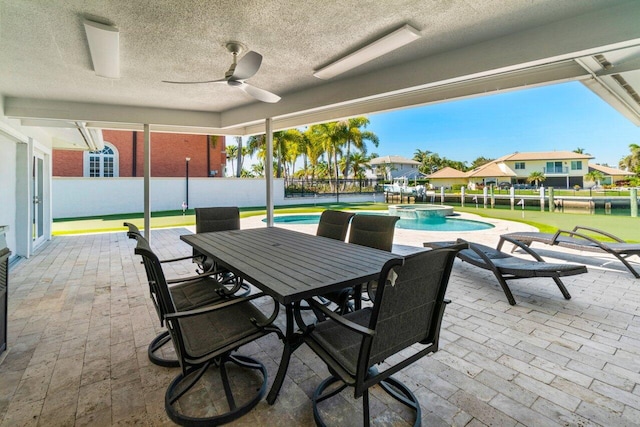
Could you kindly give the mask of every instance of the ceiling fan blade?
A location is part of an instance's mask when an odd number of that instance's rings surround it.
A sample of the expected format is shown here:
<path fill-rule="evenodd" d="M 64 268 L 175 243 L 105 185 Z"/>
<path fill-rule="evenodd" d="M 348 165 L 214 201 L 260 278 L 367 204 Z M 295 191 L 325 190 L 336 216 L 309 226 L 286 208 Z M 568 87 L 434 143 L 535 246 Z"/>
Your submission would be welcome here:
<path fill-rule="evenodd" d="M 256 74 L 259 69 L 261 65 L 262 59 L 262 55 L 254 51 L 249 51 L 239 60 L 231 77 L 230 76 L 230 80 L 244 80 L 249 78 Z"/>
<path fill-rule="evenodd" d="M 225 83 L 228 81 L 225 79 L 217 79 L 219 80 L 203 81 L 188 82 L 186 81 L 167 81 L 163 80 L 162 82 L 164 83 L 177 84 L 192 84 L 213 83 Z"/>
<path fill-rule="evenodd" d="M 268 91 L 256 87 L 243 82 L 241 85 L 234 85 L 253 97 L 263 102 L 270 103 L 277 103 L 281 98 L 281 97 Z"/>

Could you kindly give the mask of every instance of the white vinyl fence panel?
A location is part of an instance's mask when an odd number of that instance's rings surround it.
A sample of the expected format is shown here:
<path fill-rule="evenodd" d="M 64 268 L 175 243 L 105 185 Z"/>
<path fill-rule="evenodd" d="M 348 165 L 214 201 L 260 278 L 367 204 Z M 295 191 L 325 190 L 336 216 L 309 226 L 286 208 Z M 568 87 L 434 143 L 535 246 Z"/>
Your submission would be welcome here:
<path fill-rule="evenodd" d="M 52 194 L 53 218 L 62 218 L 143 212 L 143 178 L 78 178 L 54 177 Z M 252 207 L 265 205 L 266 200 L 264 179 L 208 178 L 189 178 L 189 207 L 224 206 Z M 186 178 L 151 178 L 151 211 L 179 210 L 186 199 Z M 284 180 L 275 178 L 274 183 L 275 205 L 285 204 L 284 195 Z"/>

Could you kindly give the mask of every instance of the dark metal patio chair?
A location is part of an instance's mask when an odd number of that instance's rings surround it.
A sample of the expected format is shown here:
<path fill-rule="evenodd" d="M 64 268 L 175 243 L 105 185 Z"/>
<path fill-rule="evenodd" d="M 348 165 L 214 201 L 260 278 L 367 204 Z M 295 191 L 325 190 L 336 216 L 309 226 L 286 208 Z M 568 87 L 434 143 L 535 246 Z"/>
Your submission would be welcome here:
<path fill-rule="evenodd" d="M 268 317 L 251 302 L 256 299 L 267 297 L 261 293 L 245 297 L 237 297 L 212 305 L 181 311 L 175 303 L 175 295 L 165 278 L 160 261 L 144 239 L 139 239 L 135 252 L 143 257 L 153 279 L 150 283 L 153 296 L 168 330 L 176 352 L 182 372 L 169 385 L 165 394 L 165 409 L 171 420 L 181 425 L 206 426 L 228 423 L 244 415 L 257 405 L 267 390 L 267 369 L 256 359 L 234 353 L 238 348 L 268 334 L 275 333 L 284 340 L 281 330 L 272 325 L 279 311 L 279 305 L 273 300 L 273 312 Z M 221 389 L 203 387 L 214 392 L 224 390 L 228 409 L 213 415 L 197 404 L 198 400 L 191 400 L 187 393 L 201 380 L 208 380 L 204 374 L 211 368 L 218 368 L 222 385 Z M 239 391 L 236 388 L 238 380 L 229 379 L 228 362 L 243 368 L 242 374 L 257 373 L 258 377 L 251 374 L 248 379 L 249 384 Z"/>
<path fill-rule="evenodd" d="M 316 235 L 334 239 L 344 241 L 346 237 L 350 221 L 355 214 L 350 212 L 331 210 L 326 210 L 322 212 L 317 229 Z"/>
<path fill-rule="evenodd" d="M 205 208 L 195 208 L 196 226 L 196 233 L 212 232 L 232 230 L 240 230 L 240 217 L 238 207 L 207 207 Z M 193 255 L 201 257 L 197 262 L 200 267 L 201 271 L 207 271 L 213 268 L 215 264 L 213 260 L 199 253 L 194 249 Z"/>
<path fill-rule="evenodd" d="M 213 275 L 207 273 L 199 275 L 177 278 L 169 280 L 165 279 L 170 286 L 170 290 L 174 303 L 179 310 L 187 310 L 224 301 L 226 299 L 237 291 L 239 287 L 236 283 L 232 283 L 230 288 L 226 286 L 230 282 L 221 282 Z M 154 338 L 148 346 L 148 357 L 151 362 L 159 366 L 170 367 L 179 367 L 178 359 L 172 359 L 161 356 L 160 350 L 170 342 L 169 332 L 165 330 Z M 150 263 L 147 258 L 142 258 L 150 288 L 150 295 L 159 317 L 162 327 L 164 322 L 160 305 L 155 297 L 152 285 L 154 279 Z M 149 243 L 139 232 L 135 226 L 129 223 L 125 223 L 129 228 L 128 236 L 144 246 L 149 248 Z M 159 260 L 161 264 L 193 258 L 189 256 L 171 259 Z"/>
<path fill-rule="evenodd" d="M 322 311 L 327 320 L 308 327 L 303 341 L 326 363 L 331 375 L 318 386 L 312 398 L 315 422 L 319 425 L 325 425 L 319 403 L 336 395 L 347 387 L 354 387 L 354 398 L 362 397 L 364 424 L 369 426 L 369 389 L 378 383 L 386 393 L 416 412 L 415 426 L 421 424 L 421 411 L 419 402 L 409 388 L 390 376 L 421 358 L 438 350 L 440 328 L 446 302 L 444 298 L 456 252 L 469 247 L 465 243 L 452 246 L 430 251 L 418 252 L 401 260 L 390 260 L 383 268 L 378 280 L 379 286 L 375 296 L 373 306 L 347 313 L 341 316 L 314 300 L 310 302 L 315 310 Z M 332 410 L 331 405 L 324 410 Z"/>
<path fill-rule="evenodd" d="M 391 251 L 396 222 L 400 219 L 396 216 L 358 214 L 353 217 L 349 234 L 349 243 L 370 247 L 386 251 Z M 337 304 L 339 313 L 342 314 L 352 309 L 360 309 L 362 296 L 362 284 L 353 288 L 349 288 L 323 295 L 323 297 Z M 375 284 L 371 284 L 371 291 L 375 286 Z"/>

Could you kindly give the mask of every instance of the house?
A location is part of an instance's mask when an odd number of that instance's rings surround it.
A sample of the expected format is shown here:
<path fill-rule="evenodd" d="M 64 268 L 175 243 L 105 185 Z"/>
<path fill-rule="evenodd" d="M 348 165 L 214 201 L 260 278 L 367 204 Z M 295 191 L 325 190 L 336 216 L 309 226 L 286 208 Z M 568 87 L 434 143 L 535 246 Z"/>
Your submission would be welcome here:
<path fill-rule="evenodd" d="M 52 166 L 53 176 L 60 177 L 143 177 L 144 134 L 140 132 L 109 130 L 102 130 L 103 147 L 101 150 L 85 151 L 66 149 L 52 149 Z M 183 177 L 186 173 L 186 159 L 189 159 L 189 176 L 194 177 L 224 177 L 226 164 L 225 137 L 204 135 L 167 133 L 155 133 L 151 145 L 151 177 Z"/>
<path fill-rule="evenodd" d="M 442 187 L 449 188 L 453 188 L 459 186 L 466 186 L 469 181 L 467 173 L 447 166 L 427 176 L 429 179 L 430 188 L 438 188 Z"/>
<path fill-rule="evenodd" d="M 387 156 L 378 157 L 373 159 L 369 162 L 370 167 L 375 171 L 376 176 L 381 176 L 386 180 L 390 181 L 396 178 L 401 178 L 414 179 L 422 177 L 423 175 L 418 169 L 421 164 L 420 162 L 400 156 L 395 155 L 391 156 L 387 155 Z"/>
<path fill-rule="evenodd" d="M 493 161 L 498 164 L 502 164 L 516 173 L 511 183 L 520 184 L 526 184 L 529 176 L 534 172 L 540 172 L 545 176 L 544 185 L 559 188 L 571 188 L 577 185 L 584 188 L 584 176 L 588 171 L 588 160 L 595 158 L 590 155 L 577 153 L 569 151 L 553 151 L 549 152 L 534 152 L 514 153 Z"/>
<path fill-rule="evenodd" d="M 597 171 L 603 174 L 604 178 L 598 183 L 587 181 L 587 185 L 584 187 L 591 187 L 597 185 L 615 185 L 619 182 L 626 182 L 632 177 L 636 175 L 635 173 L 597 164 L 592 164 L 588 164 L 589 172 L 593 170 Z"/>
<path fill-rule="evenodd" d="M 522 184 L 527 184 L 529 176 L 535 172 L 539 172 L 545 177 L 544 185 L 560 188 L 570 188 L 576 185 L 584 187 L 584 176 L 588 171 L 588 160 L 593 158 L 593 156 L 567 151 L 555 151 L 551 152 L 539 152 L 513 153 L 494 160 L 467 172 L 461 172 L 449 167 L 428 176 L 431 186 L 435 187 L 444 186 L 450 186 L 451 179 L 455 179 L 459 182 L 464 179 L 468 188 L 475 188 L 479 185 Z"/>

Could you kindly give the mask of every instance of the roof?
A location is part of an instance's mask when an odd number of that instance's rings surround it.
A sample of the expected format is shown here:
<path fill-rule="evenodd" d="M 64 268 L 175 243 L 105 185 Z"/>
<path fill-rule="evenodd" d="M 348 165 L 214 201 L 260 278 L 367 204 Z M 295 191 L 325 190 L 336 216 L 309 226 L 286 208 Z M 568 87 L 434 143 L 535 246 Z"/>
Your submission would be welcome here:
<path fill-rule="evenodd" d="M 570 151 L 551 151 L 547 152 L 516 152 L 512 154 L 504 156 L 496 161 L 515 161 L 538 160 L 549 160 L 588 159 L 592 159 L 595 157 L 588 154 L 581 154 Z"/>
<path fill-rule="evenodd" d="M 365 8 L 360 0 L 328 0 L 320 2 L 300 2 L 296 0 L 258 0 L 247 2 L 120 0 L 89 2 L 61 0 L 33 1 L 0 0 L 2 55 L 0 63 L 0 95 L 5 116 L 21 120 L 22 125 L 43 127 L 85 122 L 89 128 L 140 130 L 148 123 L 151 131 L 235 135 L 253 135 L 265 132 L 265 120 L 270 117 L 273 131 L 372 113 L 566 81 L 580 81 L 634 122 L 640 125 L 640 60 L 639 2 L 625 0 L 539 1 L 452 0 L 445 2 L 408 0 L 390 14 L 388 2 L 368 2 Z M 162 80 L 201 81 L 221 79 L 233 61 L 225 46 L 233 40 L 262 55 L 261 68 L 247 83 L 283 97 L 278 103 L 260 103 L 243 91 L 225 84 L 169 85 Z M 421 36 L 409 44 L 329 79 L 314 78 L 314 72 L 384 37 L 409 22 Z M 96 76 L 82 19 L 87 16 L 113 26 L 119 31 L 120 78 L 113 79 Z"/>
<path fill-rule="evenodd" d="M 496 161 L 494 161 L 485 164 L 477 168 L 467 172 L 467 176 L 470 178 L 502 177 L 510 177 L 517 176 L 517 174 L 504 164 L 501 164 Z"/>
<path fill-rule="evenodd" d="M 467 174 L 466 173 L 450 167 L 445 167 L 427 176 L 428 178 L 432 178 L 436 179 L 441 178 L 466 178 Z"/>
<path fill-rule="evenodd" d="M 594 169 L 601 172 L 606 175 L 612 175 L 610 176 L 619 175 L 628 176 L 632 176 L 636 175 L 635 173 L 605 166 L 594 164 L 589 163 L 588 166 L 590 169 Z"/>
<path fill-rule="evenodd" d="M 371 165 L 394 164 L 420 165 L 421 163 L 417 161 L 400 156 L 394 156 L 383 156 L 372 159 L 369 163 Z"/>

